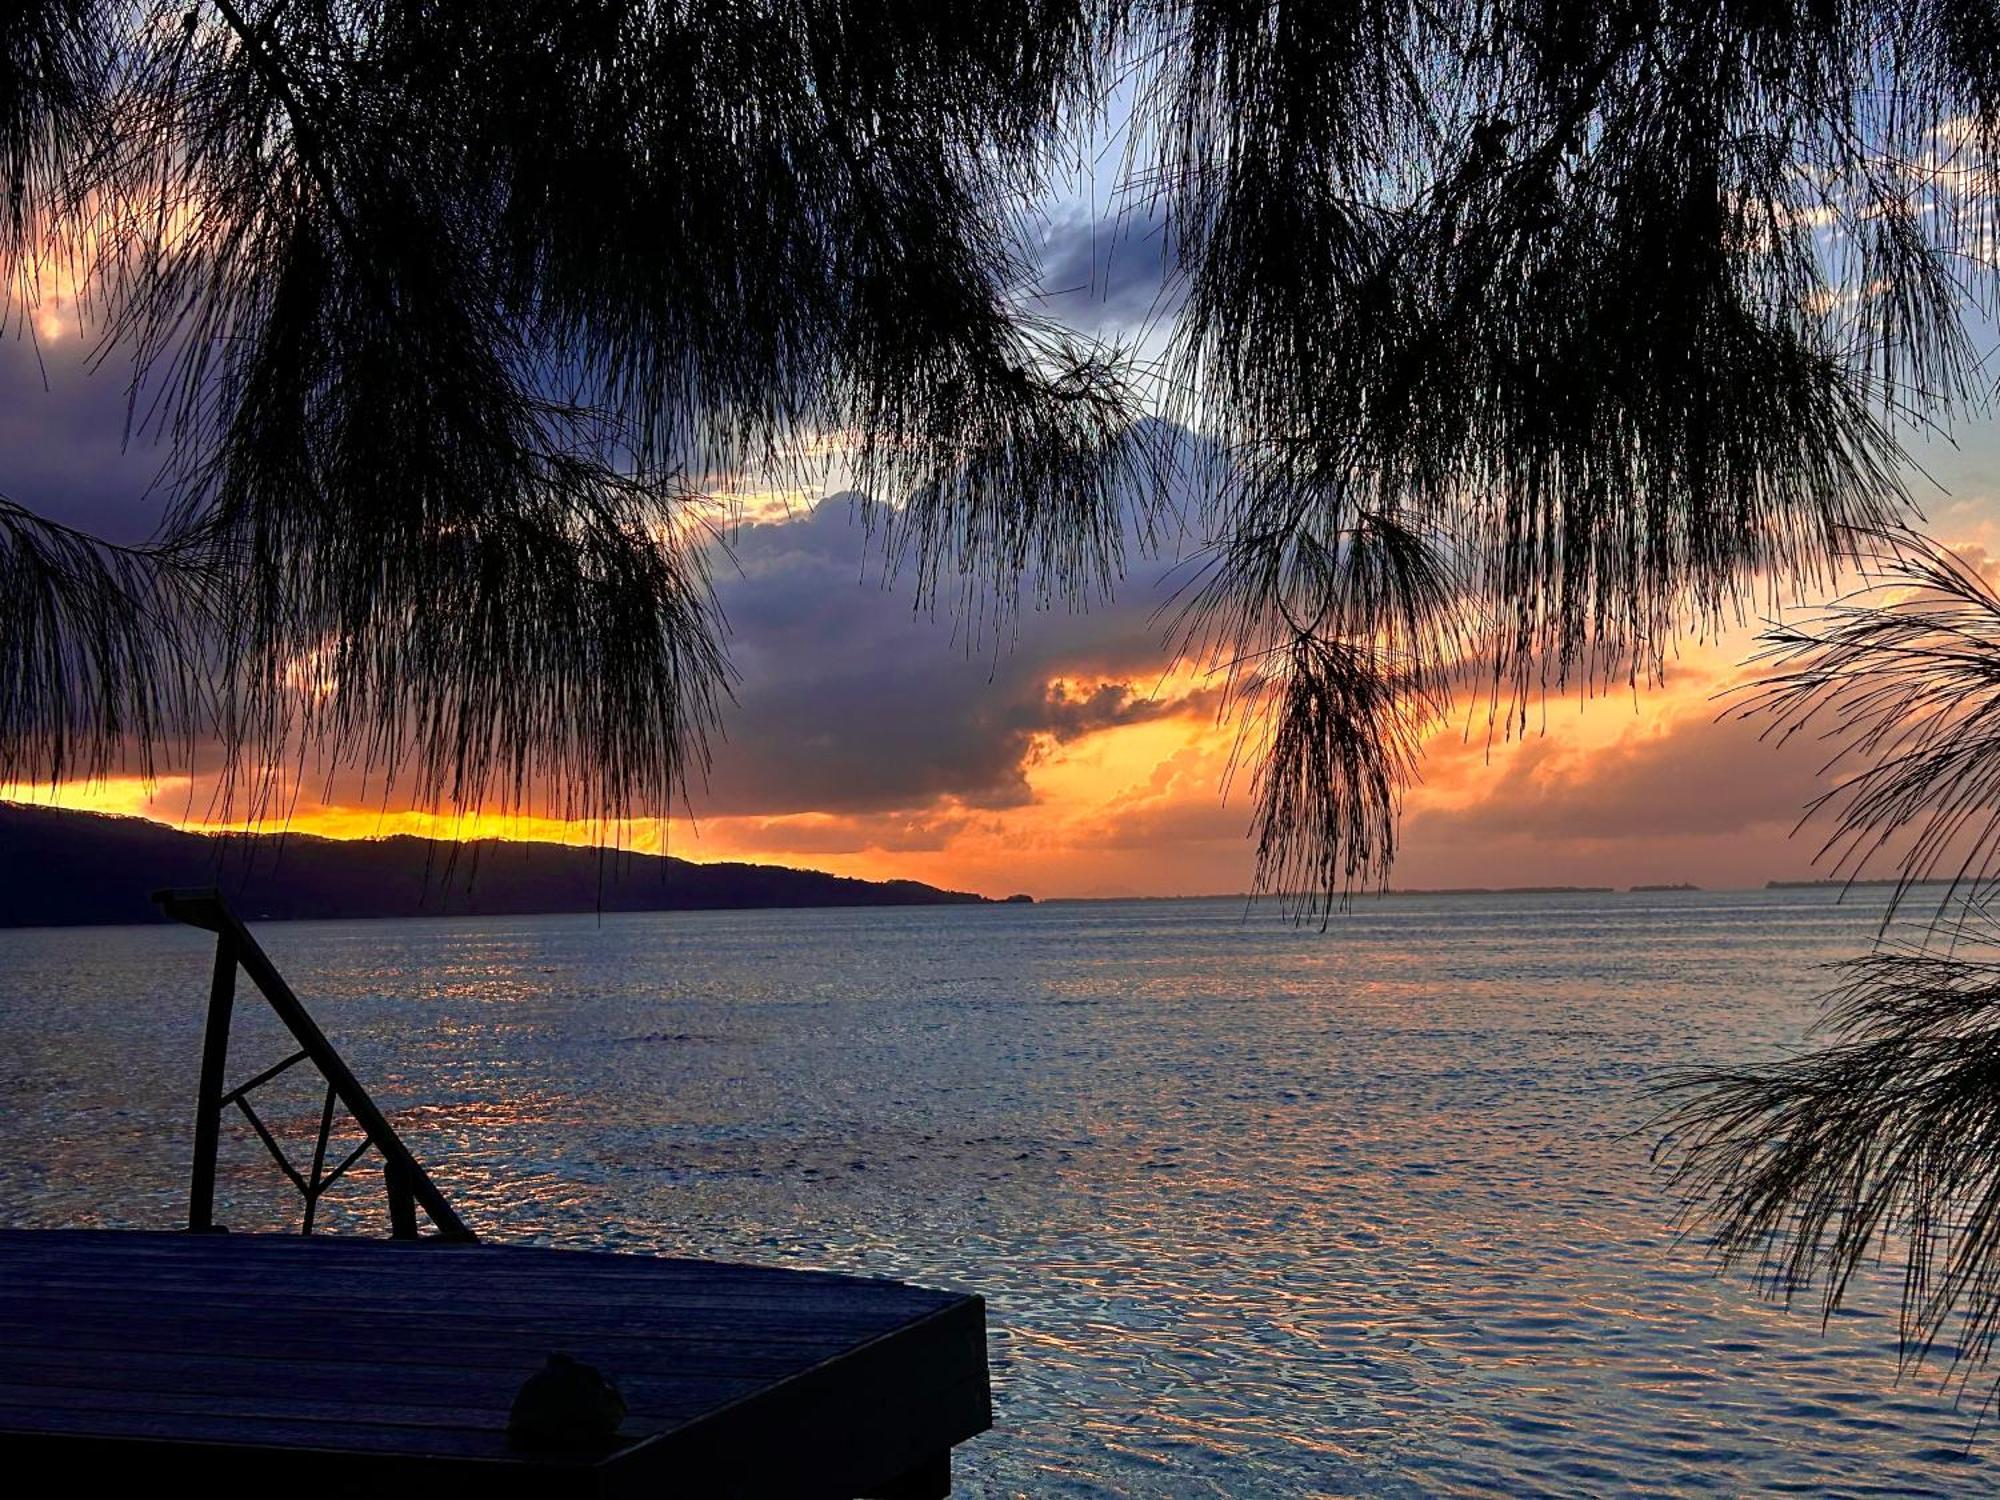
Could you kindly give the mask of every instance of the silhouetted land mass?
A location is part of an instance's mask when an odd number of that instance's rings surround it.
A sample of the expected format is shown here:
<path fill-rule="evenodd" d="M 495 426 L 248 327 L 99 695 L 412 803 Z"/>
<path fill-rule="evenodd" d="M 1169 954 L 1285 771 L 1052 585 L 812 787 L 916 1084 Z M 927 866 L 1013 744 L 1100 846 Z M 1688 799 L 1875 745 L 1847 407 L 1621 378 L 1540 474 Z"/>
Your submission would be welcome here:
<path fill-rule="evenodd" d="M 148 893 L 163 886 L 218 886 L 249 920 L 360 918 L 984 903 L 985 897 L 905 880 L 875 882 L 786 867 L 711 863 L 545 843 L 487 840 L 451 845 L 405 836 L 374 840 L 335 840 L 299 834 L 205 835 L 182 832 L 142 819 L 0 803 L 0 926 L 85 925 L 156 921 Z"/>
<path fill-rule="evenodd" d="M 1628 888 L 1633 893 L 1697 892 L 1702 888 L 1692 883 L 1678 882 L 1670 883 L 1636 884 Z"/>

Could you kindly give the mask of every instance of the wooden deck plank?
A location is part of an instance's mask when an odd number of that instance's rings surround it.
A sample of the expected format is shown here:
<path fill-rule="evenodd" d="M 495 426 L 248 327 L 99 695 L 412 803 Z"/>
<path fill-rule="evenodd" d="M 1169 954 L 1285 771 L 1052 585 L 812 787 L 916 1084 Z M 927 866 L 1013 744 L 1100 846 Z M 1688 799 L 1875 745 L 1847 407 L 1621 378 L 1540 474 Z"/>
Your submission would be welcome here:
<path fill-rule="evenodd" d="M 583 1258 L 570 1277 L 583 1279 L 599 1272 L 621 1282 L 691 1278 L 707 1284 L 781 1277 L 800 1283 L 856 1284 L 856 1278 L 840 1272 L 811 1269 L 791 1269 L 587 1248 L 428 1240 L 418 1244 L 345 1235 L 304 1236 L 280 1233 L 237 1235 L 234 1254 L 247 1259 L 284 1260 L 305 1257 L 326 1268 L 406 1260 L 416 1265 L 439 1264 L 439 1252 L 504 1271 L 517 1263 L 522 1248 L 560 1248 Z M 148 1255 L 191 1261 L 205 1259 L 209 1237 L 177 1231 L 106 1229 L 65 1229 L 57 1230 L 0 1230 L 0 1258 L 25 1257 L 71 1261 L 97 1254 L 114 1256 L 121 1262 Z M 863 1280 L 860 1287 L 886 1290 L 900 1283 Z"/>
<path fill-rule="evenodd" d="M 896 1295 L 896 1285 L 817 1273 L 762 1270 L 747 1276 L 744 1268 L 726 1267 L 710 1278 L 676 1267 L 677 1274 L 620 1276 L 592 1263 L 623 1258 L 644 1261 L 644 1255 L 617 1256 L 588 1251 L 559 1251 L 584 1261 L 564 1284 L 580 1295 L 593 1290 L 617 1294 L 643 1291 L 663 1295 L 743 1296 L 780 1280 L 790 1288 L 788 1296 L 804 1300 L 816 1292 L 838 1294 L 848 1301 L 909 1300 Z M 366 1284 L 388 1274 L 409 1285 L 461 1284 L 469 1277 L 479 1286 L 497 1289 L 546 1285 L 546 1277 L 532 1267 L 522 1268 L 495 1261 L 490 1254 L 466 1255 L 441 1243 L 435 1246 L 420 1244 L 396 1258 L 365 1262 L 343 1255 L 315 1263 L 314 1283 Z M 129 1258 L 95 1254 L 74 1257 L 0 1258 L 0 1265 L 61 1275 L 113 1264 L 135 1269 L 143 1265 L 155 1276 L 201 1278 L 207 1274 L 206 1259 L 158 1254 L 148 1250 Z M 264 1256 L 234 1249 L 238 1274 L 253 1280 L 297 1278 L 298 1258 Z M 232 1236 L 233 1243 L 241 1247 L 252 1236 Z M 938 1301 L 949 1300 L 949 1294 L 923 1292 Z"/>
<path fill-rule="evenodd" d="M 435 1251 L 415 1250 L 414 1256 L 452 1262 L 444 1267 L 391 1263 L 361 1271 L 335 1267 L 303 1279 L 297 1265 L 242 1263 L 232 1284 L 250 1294 L 261 1290 L 326 1299 L 347 1296 L 366 1298 L 393 1282 L 401 1296 L 465 1294 L 467 1290 L 494 1299 L 530 1292 L 551 1306 L 565 1304 L 607 1307 L 638 1301 L 650 1307 L 684 1300 L 720 1306 L 764 1306 L 769 1288 L 782 1285 L 786 1305 L 809 1306 L 821 1303 L 868 1317 L 874 1307 L 948 1306 L 953 1295 L 877 1282 L 810 1280 L 793 1283 L 788 1272 L 772 1270 L 755 1279 L 730 1280 L 711 1285 L 687 1278 L 658 1281 L 582 1276 L 555 1286 L 544 1276 L 492 1275 L 487 1264 L 440 1248 Z M 34 1276 L 37 1282 L 56 1288 L 99 1285 L 107 1261 L 78 1260 L 66 1262 L 0 1261 L 8 1276 Z M 215 1285 L 207 1267 L 182 1260 L 119 1262 L 129 1275 L 144 1267 L 148 1285 L 201 1289 Z M 582 1257 L 590 1252 L 560 1251 L 551 1254 Z"/>
<path fill-rule="evenodd" d="M 227 1337 L 240 1342 L 267 1338 L 293 1358 L 337 1363 L 359 1362 L 422 1370 L 459 1367 L 518 1368 L 520 1338 L 502 1333 L 431 1340 L 432 1354 L 410 1350 L 405 1331 L 399 1325 L 349 1331 L 346 1337 L 326 1336 L 321 1325 L 290 1327 L 246 1320 L 218 1329 L 212 1325 L 134 1325 L 111 1317 L 94 1324 L 67 1320 L 58 1329 L 45 1322 L 19 1323 L 0 1318 L 0 1350 L 64 1347 L 114 1352 L 129 1349 L 168 1352 L 201 1346 L 193 1340 Z M 563 1351 L 599 1366 L 634 1356 L 672 1361 L 677 1368 L 722 1373 L 738 1370 L 781 1377 L 798 1367 L 797 1341 L 769 1347 L 753 1341 L 594 1332 L 575 1340 Z M 838 1349 L 823 1341 L 812 1346 L 836 1353 Z M 266 1356 L 238 1354 L 244 1360 L 259 1361 Z"/>
<path fill-rule="evenodd" d="M 190 1414 L 230 1422 L 280 1421 L 303 1424 L 361 1425 L 408 1431 L 420 1437 L 433 1433 L 505 1434 L 506 1391 L 499 1406 L 454 1406 L 406 1402 L 396 1392 L 373 1390 L 374 1401 L 359 1401 L 344 1391 L 335 1399 L 269 1391 L 209 1391 L 195 1396 L 179 1390 L 109 1389 L 99 1383 L 66 1384 L 42 1379 L 37 1373 L 22 1371 L 19 1375 L 33 1384 L 0 1384 L 0 1414 L 49 1409 L 122 1415 L 141 1412 L 159 1415 Z M 642 1385 L 630 1423 L 636 1433 L 652 1425 L 664 1430 L 686 1421 L 689 1411 L 649 1400 Z M 759 1387 L 744 1384 L 735 1394 L 737 1399 L 754 1394 Z"/>
<path fill-rule="evenodd" d="M 483 1410 L 501 1425 L 523 1376 L 502 1370 L 433 1367 L 417 1371 L 390 1366 L 370 1366 L 364 1376 L 349 1368 L 298 1361 L 248 1361 L 157 1353 L 121 1352 L 114 1367 L 97 1351 L 29 1351 L 13 1350 L 6 1371 L 13 1380 L 43 1387 L 126 1393 L 135 1400 L 145 1394 L 174 1395 L 194 1391 L 218 1409 L 275 1391 L 336 1402 L 349 1399 L 394 1407 L 406 1415 L 397 1419 L 423 1426 L 432 1410 Z M 772 1377 L 709 1373 L 683 1375 L 651 1371 L 626 1375 L 617 1382 L 638 1422 L 647 1416 L 676 1423 L 769 1387 Z"/>
<path fill-rule="evenodd" d="M 834 1275 L 604 1253 L 487 1245 L 403 1244 L 289 1236 L 130 1234 L 114 1231 L 0 1231 L 0 1456 L 64 1461 L 76 1474 L 164 1481 L 181 1465 L 190 1474 L 261 1477 L 301 1495 L 369 1484 L 422 1484 L 427 1493 L 580 1495 L 699 1493 L 836 1497 L 886 1490 L 910 1474 L 932 1489 L 950 1448 L 991 1424 L 980 1299 Z M 616 1442 L 586 1461 L 525 1454 L 507 1445 L 504 1422 L 518 1384 L 558 1350 L 600 1366 L 625 1393 L 629 1414 Z"/>
<path fill-rule="evenodd" d="M 741 1319 L 776 1321 L 781 1304 L 785 1323 L 837 1332 L 878 1326 L 884 1316 L 907 1316 L 951 1305 L 948 1301 L 877 1302 L 874 1306 L 844 1303 L 837 1292 L 812 1291 L 793 1298 L 774 1285 L 732 1296 L 647 1296 L 640 1290 L 599 1297 L 523 1287 L 513 1297 L 454 1290 L 450 1283 L 411 1286 L 403 1297 L 379 1281 L 344 1292 L 334 1287 L 288 1285 L 285 1281 L 243 1279 L 224 1291 L 211 1282 L 188 1276 L 147 1276 L 147 1287 L 165 1297 L 178 1294 L 240 1306 L 291 1307 L 384 1314 L 420 1309 L 445 1317 L 489 1318 L 497 1311 L 509 1311 L 526 1326 L 541 1323 L 575 1326 L 596 1320 L 608 1326 L 626 1315 L 677 1317 L 691 1322 L 706 1317 L 729 1324 Z M 78 1272 L 34 1281 L 49 1295 L 86 1301 L 101 1283 L 94 1273 Z M 533 1297 L 532 1306 L 521 1306 L 522 1297 Z M 26 1276 L 10 1273 L 9 1280 L 27 1280 Z"/>

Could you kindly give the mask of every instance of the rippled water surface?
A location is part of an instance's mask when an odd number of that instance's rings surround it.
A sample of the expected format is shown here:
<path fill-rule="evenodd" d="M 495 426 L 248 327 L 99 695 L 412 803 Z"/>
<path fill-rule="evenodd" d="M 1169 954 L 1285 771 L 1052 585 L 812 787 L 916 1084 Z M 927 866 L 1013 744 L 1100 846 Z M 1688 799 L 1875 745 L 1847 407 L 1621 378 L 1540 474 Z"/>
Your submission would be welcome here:
<path fill-rule="evenodd" d="M 1979 1393 L 1957 1406 L 1934 1373 L 1895 1383 L 1893 1287 L 1876 1286 L 1832 1326 L 1758 1302 L 1741 1279 L 1715 1281 L 1672 1235 L 1666 1190 L 1647 1162 L 1645 1081 L 1672 1063 L 1766 1057 L 1797 1043 L 1812 1017 L 1813 965 L 1860 949 L 1871 915 L 1818 892 L 1387 899 L 1316 933 L 1210 902 L 265 925 L 264 943 L 474 1227 L 495 1238 L 683 1253 L 889 1275 L 980 1290 L 990 1301 L 998 1428 L 958 1454 L 961 1495 L 1246 1495 L 1749 1492 L 1966 1494 L 2000 1488 L 1993 1433 L 1970 1444 Z M 209 949 L 199 933 L 161 927 L 0 933 L 0 1224 L 172 1226 L 179 1217 Z M 246 1131 L 225 1142 L 225 1220 L 276 1228 L 294 1208 Z M 237 1073 L 286 1050 L 253 1010 L 240 1012 Z M 318 1104 L 303 1082 L 272 1104 L 294 1139 L 310 1140 Z M 333 1217 L 348 1228 L 376 1227 L 372 1176 Z"/>

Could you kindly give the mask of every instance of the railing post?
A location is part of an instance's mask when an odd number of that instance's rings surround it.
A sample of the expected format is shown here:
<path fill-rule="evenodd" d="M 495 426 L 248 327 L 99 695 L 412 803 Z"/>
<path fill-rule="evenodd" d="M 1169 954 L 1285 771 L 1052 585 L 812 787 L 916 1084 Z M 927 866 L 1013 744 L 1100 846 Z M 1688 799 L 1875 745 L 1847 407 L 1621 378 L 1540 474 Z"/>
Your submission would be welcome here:
<path fill-rule="evenodd" d="M 219 931 L 207 1014 L 197 1102 L 189 1204 L 188 1229 L 199 1232 L 211 1230 L 221 1111 L 237 968 L 237 946 L 229 933 Z"/>
<path fill-rule="evenodd" d="M 419 1237 L 416 1215 L 416 1205 L 409 1174 L 401 1160 L 393 1155 L 384 1158 L 384 1176 L 391 1221 L 391 1238 L 399 1240 L 413 1240 Z"/>
<path fill-rule="evenodd" d="M 217 934 L 216 967 L 212 984 L 197 1109 L 195 1159 L 191 1180 L 189 1226 L 193 1230 L 213 1229 L 213 1198 L 221 1107 L 233 1101 L 244 1113 L 274 1159 L 307 1199 L 302 1229 L 310 1234 L 318 1195 L 371 1144 L 382 1156 L 394 1238 L 418 1239 L 416 1212 L 420 1206 L 443 1238 L 468 1241 L 476 1239 L 401 1140 L 251 934 L 214 890 L 161 891 L 153 895 L 167 916 Z M 308 1058 L 329 1085 L 310 1179 L 300 1175 L 246 1100 L 249 1090 Z M 223 1092 L 237 968 L 242 969 L 301 1048 L 300 1053 L 263 1072 L 237 1090 Z M 343 1103 L 368 1140 L 330 1173 L 322 1176 L 335 1099 Z"/>

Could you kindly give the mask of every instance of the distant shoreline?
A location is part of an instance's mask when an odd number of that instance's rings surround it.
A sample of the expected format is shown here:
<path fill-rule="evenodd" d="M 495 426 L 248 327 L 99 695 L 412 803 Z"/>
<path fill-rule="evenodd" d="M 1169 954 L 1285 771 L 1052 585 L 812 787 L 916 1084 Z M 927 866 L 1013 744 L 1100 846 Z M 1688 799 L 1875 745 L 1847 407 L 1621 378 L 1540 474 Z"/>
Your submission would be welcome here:
<path fill-rule="evenodd" d="M 1837 892 L 1847 888 L 1885 888 L 1906 884 L 1892 878 L 1857 880 L 1769 880 L 1758 886 L 1753 884 L 1706 887 L 1690 883 L 1637 884 L 1629 886 L 1540 885 L 1489 887 L 1397 888 L 1354 893 L 1355 902 L 1405 898 L 1596 894 L 1627 895 L 1688 894 L 1723 895 L 1782 890 L 1825 890 Z M 1044 896 L 1036 901 L 1042 905 L 1160 902 L 1251 901 L 1277 902 L 1281 898 L 1269 893 L 1259 896 L 1242 891 L 1167 895 Z M 1912 886 L 1950 885 L 1948 880 L 1925 880 L 1906 883 Z"/>

